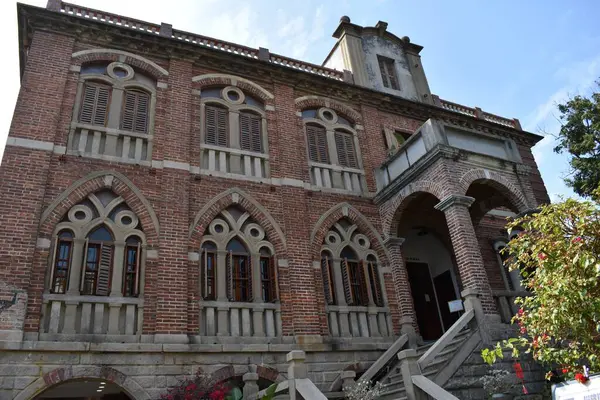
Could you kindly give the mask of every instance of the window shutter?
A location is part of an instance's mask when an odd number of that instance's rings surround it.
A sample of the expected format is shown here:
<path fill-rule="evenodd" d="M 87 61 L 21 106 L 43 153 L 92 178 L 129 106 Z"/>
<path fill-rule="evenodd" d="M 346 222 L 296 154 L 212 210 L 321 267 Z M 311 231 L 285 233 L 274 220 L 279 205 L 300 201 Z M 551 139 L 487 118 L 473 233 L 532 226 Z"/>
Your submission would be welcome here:
<path fill-rule="evenodd" d="M 383 307 L 383 296 L 381 284 L 378 271 L 377 264 L 371 261 L 372 262 L 368 262 L 368 268 L 369 276 L 371 287 L 372 294 L 375 305 L 379 307 Z"/>
<path fill-rule="evenodd" d="M 97 275 L 96 294 L 97 295 L 105 296 L 109 294 L 110 282 L 111 276 L 112 256 L 113 250 L 112 246 L 106 245 L 101 245 L 100 256 Z"/>
<path fill-rule="evenodd" d="M 247 297 L 246 301 L 253 301 L 253 287 L 252 283 L 253 283 L 252 279 L 253 275 L 252 270 L 252 257 L 253 256 L 249 255 L 246 258 L 248 264 L 245 273 L 246 271 L 247 283 Z"/>
<path fill-rule="evenodd" d="M 141 133 L 147 133 L 147 125 L 149 109 L 149 94 L 135 90 L 129 90 L 125 92 L 121 118 L 121 129 Z"/>
<path fill-rule="evenodd" d="M 58 236 L 54 238 L 54 246 L 53 248 L 54 250 L 52 254 L 51 260 L 50 281 L 50 288 L 51 292 L 54 292 L 55 288 L 54 282 L 54 278 L 56 266 L 56 262 L 57 256 L 59 250 L 58 243 Z M 67 281 L 68 279 L 68 273 L 67 275 Z"/>
<path fill-rule="evenodd" d="M 367 283 L 365 273 L 365 262 L 362 260 L 358 266 L 357 276 L 359 285 L 360 299 L 360 305 L 365 306 L 369 306 L 369 300 Z"/>
<path fill-rule="evenodd" d="M 352 282 L 353 278 L 351 269 L 349 267 L 347 259 L 344 258 L 341 263 L 342 271 L 342 276 L 344 283 L 344 290 L 346 301 L 348 305 L 354 305 L 355 300 L 352 288 Z"/>
<path fill-rule="evenodd" d="M 326 304 L 331 305 L 335 305 L 335 295 L 332 274 L 331 267 L 328 257 L 321 258 L 321 268 L 322 276 L 324 287 L 324 291 Z"/>
<path fill-rule="evenodd" d="M 108 86 L 90 83 L 86 83 L 84 86 L 83 96 L 79 119 L 79 122 L 94 125 L 105 126 L 110 95 L 110 89 Z"/>
<path fill-rule="evenodd" d="M 141 265 L 141 259 L 142 257 L 141 252 L 142 248 L 140 243 L 139 242 L 137 246 L 136 263 L 135 277 L 134 286 L 134 294 L 135 296 L 139 296 L 140 289 L 139 286 L 140 277 Z"/>
<path fill-rule="evenodd" d="M 87 261 L 88 249 L 89 241 L 86 237 L 85 241 L 83 262 L 82 266 L 80 284 L 80 292 L 83 292 L 84 288 L 85 273 L 87 266 Z"/>
<path fill-rule="evenodd" d="M 256 152 L 262 152 L 261 128 L 262 124 L 262 118 L 256 115 L 242 112 L 239 117 L 240 119 L 240 144 L 242 149 L 244 150 Z"/>
<path fill-rule="evenodd" d="M 270 291 L 271 297 L 270 301 L 275 302 L 279 299 L 278 282 L 278 270 L 276 260 L 274 256 L 271 256 L 269 260 L 270 285 L 271 285 Z"/>
<path fill-rule="evenodd" d="M 205 142 L 209 144 L 226 147 L 228 146 L 227 134 L 228 124 L 228 111 L 223 108 L 207 105 L 205 107 Z"/>
<path fill-rule="evenodd" d="M 388 88 L 390 87 L 390 83 L 388 78 L 388 74 L 385 61 L 381 59 L 379 61 L 380 72 L 381 74 L 384 87 Z"/>
<path fill-rule="evenodd" d="M 235 298 L 233 288 L 233 266 L 232 253 L 230 250 L 227 255 L 226 262 L 226 267 L 227 289 L 227 296 L 230 302 L 231 301 L 235 301 Z"/>
<path fill-rule="evenodd" d="M 353 168 L 357 168 L 357 161 L 355 152 L 353 139 L 353 135 L 348 133 L 335 131 L 335 140 L 338 157 L 339 164 L 345 167 Z"/>
<path fill-rule="evenodd" d="M 208 272 L 207 274 L 208 259 L 207 261 L 208 256 L 207 251 L 203 249 L 201 253 L 199 261 L 200 261 L 200 286 L 201 284 L 200 291 L 200 295 L 202 299 L 206 299 L 208 291 Z"/>
<path fill-rule="evenodd" d="M 306 125 L 307 138 L 309 153 L 309 157 L 311 161 L 322 163 L 330 163 L 328 154 L 326 132 L 325 128 L 319 126 L 313 125 Z"/>

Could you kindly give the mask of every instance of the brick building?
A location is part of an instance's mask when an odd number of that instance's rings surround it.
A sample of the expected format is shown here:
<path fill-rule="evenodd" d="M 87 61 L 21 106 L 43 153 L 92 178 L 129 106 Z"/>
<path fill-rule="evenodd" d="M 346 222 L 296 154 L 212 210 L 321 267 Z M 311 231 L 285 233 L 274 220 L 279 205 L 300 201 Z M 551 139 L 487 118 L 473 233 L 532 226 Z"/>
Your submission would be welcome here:
<path fill-rule="evenodd" d="M 453 354 L 430 365 L 419 359 L 422 374 L 446 388 L 475 347 L 488 342 L 481 321 L 501 332 L 511 315 L 510 299 L 520 291 L 519 278 L 502 267 L 498 250 L 506 243 L 505 218 L 527 211 L 549 200 L 530 148 L 542 138 L 521 129 L 519 122 L 441 99 L 430 92 L 417 44 L 392 34 L 381 20 L 375 27 L 360 27 L 343 16 L 333 36 L 339 40 L 321 66 L 175 29 L 169 24 L 158 25 L 51 0 L 45 9 L 18 4 L 21 87 L 0 172 L 0 399 L 68 398 L 155 398 L 178 379 L 200 367 L 224 380 L 235 380 L 251 389 L 286 380 L 286 353 L 304 349 L 309 377 L 323 393 L 339 392 L 348 371 L 389 382 L 390 398 L 417 398 L 410 387 L 394 382 L 388 370 L 371 368 L 375 361 L 389 366 L 401 362 L 383 352 L 432 344 L 459 323 L 473 327 L 458 333 Z M 448 302 L 465 298 L 466 312 L 450 312 Z M 109 382 L 98 395 L 98 381 Z"/>

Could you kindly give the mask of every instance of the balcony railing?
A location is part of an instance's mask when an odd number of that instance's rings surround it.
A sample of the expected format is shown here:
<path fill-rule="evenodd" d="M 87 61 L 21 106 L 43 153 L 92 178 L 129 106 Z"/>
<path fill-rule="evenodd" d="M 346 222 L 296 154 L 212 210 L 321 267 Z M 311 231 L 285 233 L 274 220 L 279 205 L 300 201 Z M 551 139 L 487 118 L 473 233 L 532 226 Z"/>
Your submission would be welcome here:
<path fill-rule="evenodd" d="M 98 335 L 138 335 L 141 331 L 143 312 L 143 299 L 119 297 L 85 296 L 77 296 L 54 294 L 44 294 L 40 337 L 44 340 L 44 335 L 50 339 L 60 334 L 65 335 L 66 340 L 71 340 L 78 335 L 82 338 Z M 61 340 L 59 335 L 56 340 Z"/>
<path fill-rule="evenodd" d="M 382 307 L 365 307 L 343 306 L 328 306 L 326 310 L 328 315 L 330 335 L 333 337 L 387 337 L 393 335 L 393 329 L 388 308 Z"/>
<path fill-rule="evenodd" d="M 209 172 L 214 172 L 226 174 L 235 174 L 258 178 L 265 178 L 269 177 L 269 158 L 268 154 L 252 152 L 237 149 L 208 145 L 203 145 L 202 152 L 202 169 Z"/>
<path fill-rule="evenodd" d="M 67 147 L 70 154 L 75 154 L 84 156 L 110 159 L 108 160 L 131 162 L 142 162 L 151 160 L 152 146 L 152 136 L 148 135 L 96 126 L 74 123 L 71 130 Z"/>
<path fill-rule="evenodd" d="M 229 302 L 206 301 L 200 302 L 200 336 L 219 336 L 246 337 L 274 337 L 282 335 L 282 322 L 280 308 L 280 304 L 267 303 Z"/>
<path fill-rule="evenodd" d="M 364 170 L 347 168 L 335 165 L 310 162 L 311 184 L 318 187 L 344 190 L 359 193 L 365 191 L 366 187 L 364 177 Z"/>

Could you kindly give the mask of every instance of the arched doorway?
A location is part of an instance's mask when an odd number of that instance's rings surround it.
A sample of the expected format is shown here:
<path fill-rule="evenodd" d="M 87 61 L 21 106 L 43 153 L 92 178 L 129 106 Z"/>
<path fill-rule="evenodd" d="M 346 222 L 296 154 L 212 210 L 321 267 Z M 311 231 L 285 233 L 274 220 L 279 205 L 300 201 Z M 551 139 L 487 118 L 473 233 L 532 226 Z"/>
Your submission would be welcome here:
<path fill-rule="evenodd" d="M 64 382 L 49 388 L 35 397 L 34 400 L 64 399 L 85 400 L 131 400 L 132 398 L 125 393 L 122 388 L 115 384 L 106 380 L 96 379 L 79 379 Z"/>
<path fill-rule="evenodd" d="M 460 298 L 460 280 L 457 270 L 451 241 L 444 213 L 433 207 L 440 202 L 438 198 L 431 194 L 420 192 L 410 196 L 401 204 L 394 221 L 393 226 L 398 237 L 404 238 L 402 252 L 407 272 L 419 334 L 424 341 L 437 340 L 459 317 L 459 313 L 451 311 L 449 303 Z"/>

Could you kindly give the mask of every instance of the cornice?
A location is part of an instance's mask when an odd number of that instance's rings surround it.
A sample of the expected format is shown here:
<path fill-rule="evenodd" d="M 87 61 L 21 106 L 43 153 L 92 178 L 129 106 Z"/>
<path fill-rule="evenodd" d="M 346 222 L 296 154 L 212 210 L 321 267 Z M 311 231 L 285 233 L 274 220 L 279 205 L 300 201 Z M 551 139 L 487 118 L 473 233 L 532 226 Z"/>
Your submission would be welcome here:
<path fill-rule="evenodd" d="M 447 124 L 469 128 L 499 136 L 510 137 L 518 143 L 531 146 L 538 142 L 542 137 L 528 132 L 501 126 L 451 111 L 429 104 L 416 102 L 367 88 L 256 59 L 252 59 L 154 34 L 108 24 L 98 21 L 80 18 L 28 5 L 18 4 L 19 25 L 20 31 L 19 43 L 21 52 L 26 47 L 34 28 L 64 35 L 75 36 L 81 42 L 128 51 L 148 57 L 183 60 L 225 73 L 248 77 L 253 80 L 265 82 L 279 82 L 320 95 L 347 102 L 359 103 L 377 108 L 379 111 L 392 113 L 423 121 L 432 118 L 442 119 Z"/>

